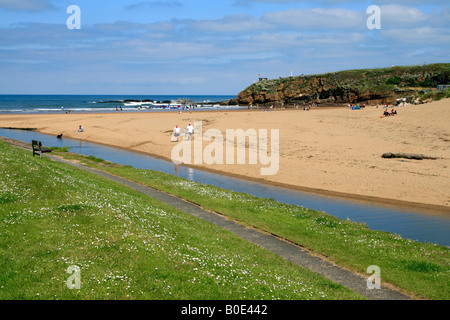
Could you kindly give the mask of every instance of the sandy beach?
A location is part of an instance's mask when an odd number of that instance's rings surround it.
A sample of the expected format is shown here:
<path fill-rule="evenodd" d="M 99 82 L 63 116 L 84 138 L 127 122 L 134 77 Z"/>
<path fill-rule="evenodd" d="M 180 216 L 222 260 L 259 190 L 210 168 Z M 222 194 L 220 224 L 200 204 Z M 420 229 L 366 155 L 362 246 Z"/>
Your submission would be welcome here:
<path fill-rule="evenodd" d="M 172 130 L 177 123 L 184 130 L 188 124 L 201 121 L 204 133 L 210 129 L 218 129 L 225 138 L 227 129 L 267 129 L 270 138 L 270 129 L 279 129 L 279 171 L 274 175 L 261 175 L 261 167 L 268 167 L 262 164 L 219 164 L 201 164 L 200 167 L 228 174 L 282 186 L 304 190 L 373 200 L 450 208 L 450 99 L 425 104 L 396 107 L 398 115 L 381 118 L 384 107 L 368 106 L 362 110 L 353 110 L 346 108 L 313 109 L 307 112 L 302 109 L 284 110 L 203 111 L 163 112 L 149 112 L 145 111 L 128 113 L 78 114 L 0 115 L 0 127 L 36 128 L 39 132 L 71 138 L 115 146 L 153 155 L 170 160 L 172 151 L 177 144 L 171 141 Z M 385 159 L 380 156 L 386 152 L 422 154 L 440 159 L 434 160 Z M 77 132 L 79 125 L 84 127 L 85 132 Z M 209 146 L 209 142 L 203 141 L 203 150 Z M 256 148 L 253 144 L 246 143 L 246 148 Z"/>

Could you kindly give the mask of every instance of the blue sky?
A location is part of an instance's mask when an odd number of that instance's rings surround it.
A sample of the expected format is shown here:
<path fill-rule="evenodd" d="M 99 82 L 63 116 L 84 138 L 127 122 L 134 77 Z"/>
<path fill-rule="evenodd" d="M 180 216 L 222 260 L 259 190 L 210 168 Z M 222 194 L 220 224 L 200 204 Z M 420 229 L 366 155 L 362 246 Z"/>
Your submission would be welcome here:
<path fill-rule="evenodd" d="M 294 75 L 330 72 L 348 69 L 385 67 L 395 65 L 413 65 L 448 61 L 450 50 L 450 5 L 444 1 L 428 1 L 404 0 L 390 1 L 322 0 L 316 1 L 294 0 L 175 0 L 171 1 L 157 0 L 109 0 L 0 0 L 0 94 L 183 94 L 214 94 L 235 95 L 262 76 L 272 78 Z M 81 11 L 81 29 L 68 29 L 66 23 L 70 15 L 66 12 L 69 5 L 77 5 Z M 366 22 L 370 15 L 366 11 L 371 4 L 380 7 L 381 29 L 368 30 Z"/>

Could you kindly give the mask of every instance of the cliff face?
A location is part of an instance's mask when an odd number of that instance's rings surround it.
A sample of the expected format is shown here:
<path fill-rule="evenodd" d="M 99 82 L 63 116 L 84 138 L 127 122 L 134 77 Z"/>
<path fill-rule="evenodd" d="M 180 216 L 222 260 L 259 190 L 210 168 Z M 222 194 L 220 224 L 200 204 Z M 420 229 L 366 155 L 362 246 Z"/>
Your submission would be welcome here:
<path fill-rule="evenodd" d="M 251 103 L 263 105 L 276 104 L 280 105 L 295 104 L 299 105 L 312 103 L 321 104 L 335 104 L 358 103 L 376 104 L 393 103 L 400 98 L 415 99 L 419 90 L 428 90 L 442 84 L 450 84 L 450 63 L 408 67 L 395 67 L 383 69 L 373 69 L 353 70 L 317 75 L 300 76 L 268 80 L 261 80 L 239 93 L 235 102 L 242 105 Z"/>

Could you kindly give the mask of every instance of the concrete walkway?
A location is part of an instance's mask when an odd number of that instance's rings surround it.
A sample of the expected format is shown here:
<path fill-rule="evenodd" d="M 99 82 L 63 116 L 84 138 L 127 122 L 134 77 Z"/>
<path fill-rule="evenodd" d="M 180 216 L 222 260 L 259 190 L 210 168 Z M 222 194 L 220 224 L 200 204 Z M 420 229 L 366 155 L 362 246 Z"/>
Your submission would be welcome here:
<path fill-rule="evenodd" d="M 46 155 L 55 161 L 71 165 L 82 170 L 93 173 L 126 186 L 173 207 L 227 230 L 248 241 L 272 252 L 302 267 L 304 267 L 352 290 L 372 300 L 410 300 L 410 297 L 396 290 L 382 285 L 380 289 L 367 289 L 367 279 L 371 274 L 363 275 L 357 274 L 334 264 L 316 255 L 312 254 L 297 244 L 286 241 L 274 235 L 252 227 L 244 225 L 228 218 L 224 215 L 206 210 L 195 204 L 166 193 L 128 180 L 120 177 L 79 164 L 75 163 L 50 155 Z M 29 149 L 32 147 L 19 141 L 10 139 L 0 139 L 11 144 Z"/>

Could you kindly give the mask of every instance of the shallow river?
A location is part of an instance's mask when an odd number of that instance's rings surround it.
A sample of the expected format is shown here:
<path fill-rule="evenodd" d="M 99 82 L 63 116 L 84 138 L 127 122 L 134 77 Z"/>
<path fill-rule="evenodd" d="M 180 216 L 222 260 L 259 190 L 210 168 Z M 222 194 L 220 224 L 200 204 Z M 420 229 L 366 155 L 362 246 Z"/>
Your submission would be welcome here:
<path fill-rule="evenodd" d="M 0 136 L 11 138 L 31 143 L 32 139 L 40 140 L 44 145 L 62 147 L 69 146 L 71 152 L 86 155 L 91 155 L 109 161 L 142 169 L 150 169 L 164 172 L 191 180 L 257 196 L 271 198 L 281 202 L 298 205 L 312 209 L 323 211 L 333 216 L 343 219 L 348 219 L 359 222 L 365 222 L 369 228 L 394 233 L 406 238 L 422 242 L 428 242 L 446 246 L 450 246 L 450 215 L 424 209 L 416 209 L 352 200 L 309 193 L 261 184 L 182 166 L 175 167 L 173 163 L 150 156 L 92 143 L 69 139 L 57 139 L 56 137 L 31 131 L 0 129 Z"/>

